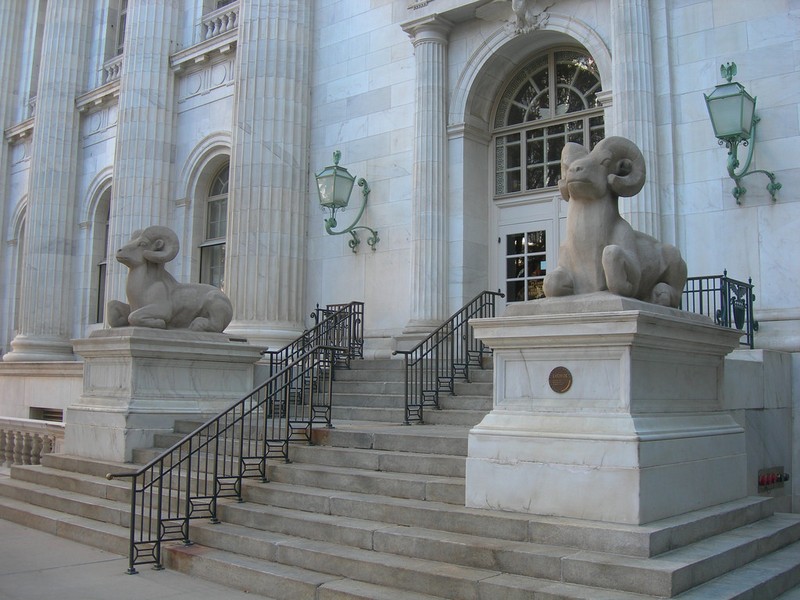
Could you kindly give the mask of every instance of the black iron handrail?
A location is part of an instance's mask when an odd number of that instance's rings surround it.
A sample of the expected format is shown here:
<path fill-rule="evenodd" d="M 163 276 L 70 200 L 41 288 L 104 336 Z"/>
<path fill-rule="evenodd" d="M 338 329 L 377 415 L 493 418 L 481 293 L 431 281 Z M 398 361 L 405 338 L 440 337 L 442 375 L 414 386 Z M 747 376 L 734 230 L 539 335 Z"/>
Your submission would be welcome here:
<path fill-rule="evenodd" d="M 469 381 L 469 368 L 473 366 L 483 367 L 483 358 L 492 351 L 476 338 L 468 324 L 469 319 L 495 317 L 495 298 L 504 296 L 501 292 L 483 291 L 452 316 L 447 321 L 411 350 L 398 350 L 393 353 L 405 356 L 405 413 L 404 422 L 409 425 L 412 421 L 423 422 L 423 410 L 426 405 L 439 409 L 439 393 L 445 390 L 454 395 L 454 382 L 457 377 Z"/>
<path fill-rule="evenodd" d="M 314 319 L 315 325 L 289 344 L 278 350 L 265 350 L 261 353 L 268 358 L 270 375 L 275 373 L 311 346 L 327 345 L 342 348 L 336 357 L 336 366 L 348 368 L 351 358 L 363 358 L 363 332 L 364 306 L 363 302 L 351 302 L 344 304 L 330 304 L 323 308 L 317 306 L 310 316 Z"/>
<path fill-rule="evenodd" d="M 746 283 L 728 277 L 726 269 L 722 275 L 688 277 L 682 296 L 681 308 L 688 311 L 706 315 L 713 319 L 716 324 L 737 329 L 742 331 L 741 345 L 754 349 L 754 332 L 758 330 L 758 325 L 753 316 L 753 304 L 755 299 L 751 277 Z"/>
<path fill-rule="evenodd" d="M 315 423 L 331 427 L 331 403 L 333 372 L 337 363 L 354 355 L 353 347 L 362 348 L 361 329 L 352 322 L 363 321 L 363 303 L 350 303 L 331 310 L 297 341 L 270 356 L 271 372 L 268 380 L 219 415 L 210 419 L 137 471 L 109 474 L 107 478 L 131 478 L 129 561 L 128 573 L 136 573 L 136 565 L 151 564 L 162 569 L 161 543 L 178 540 L 190 545 L 189 524 L 191 519 L 208 518 L 214 523 L 217 518 L 217 501 L 221 498 L 242 498 L 242 479 L 256 478 L 267 482 L 267 459 L 288 460 L 289 442 L 301 439 L 310 443 Z M 344 346 L 327 343 L 332 340 L 347 342 Z"/>
<path fill-rule="evenodd" d="M 329 304 L 324 308 L 320 308 L 318 304 L 311 316 L 317 324 L 327 319 L 335 318 L 335 326 L 328 326 L 326 343 L 341 347 L 348 347 L 348 361 L 352 358 L 363 358 L 364 342 L 363 330 L 364 324 L 364 302 L 351 302 L 346 304 Z M 350 367 L 348 362 L 346 366 Z"/>

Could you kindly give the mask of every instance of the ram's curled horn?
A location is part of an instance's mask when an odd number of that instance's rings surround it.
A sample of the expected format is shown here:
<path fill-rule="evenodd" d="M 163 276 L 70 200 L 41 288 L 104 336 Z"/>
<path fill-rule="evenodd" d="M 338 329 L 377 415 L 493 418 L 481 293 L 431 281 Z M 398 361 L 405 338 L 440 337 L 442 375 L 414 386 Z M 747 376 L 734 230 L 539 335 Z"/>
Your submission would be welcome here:
<path fill-rule="evenodd" d="M 633 196 L 641 190 L 645 182 L 646 172 L 644 157 L 634 142 L 622 137 L 613 136 L 601 140 L 594 149 L 598 151 L 602 150 L 610 154 L 612 163 L 609 167 L 608 183 L 610 190 L 618 196 L 623 197 Z"/>
<path fill-rule="evenodd" d="M 142 236 L 150 240 L 152 246 L 143 253 L 146 260 L 155 263 L 166 263 L 172 260 L 177 256 L 179 249 L 179 240 L 175 232 L 168 227 L 158 226 L 150 226 L 142 232 Z"/>

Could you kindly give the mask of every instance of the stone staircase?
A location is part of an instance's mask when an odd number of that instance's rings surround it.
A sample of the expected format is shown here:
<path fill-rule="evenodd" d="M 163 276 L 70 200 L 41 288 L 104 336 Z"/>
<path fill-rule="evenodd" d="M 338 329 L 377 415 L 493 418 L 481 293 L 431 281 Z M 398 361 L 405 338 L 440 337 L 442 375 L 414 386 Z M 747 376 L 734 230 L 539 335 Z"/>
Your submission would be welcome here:
<path fill-rule="evenodd" d="M 276 599 L 467 600 L 565 599 L 620 600 L 671 597 L 690 599 L 774 599 L 800 583 L 800 514 L 775 514 L 771 498 L 749 498 L 639 527 L 472 509 L 463 507 L 467 431 L 491 406 L 491 371 L 471 371 L 472 383 L 457 383 L 454 396 L 442 395 L 442 411 L 426 410 L 424 426 L 403 426 L 403 374 L 401 361 L 354 361 L 350 371 L 337 371 L 333 417 L 335 428 L 315 431 L 314 445 L 293 445 L 290 464 L 270 462 L 268 483 L 245 479 L 242 503 L 220 500 L 219 525 L 196 519 L 190 526 L 194 545 L 170 544 L 164 548 L 165 566 Z M 12 467 L 10 478 L 0 480 L 0 517 L 122 554 L 127 554 L 129 505 L 128 482 L 105 480 L 105 473 L 132 467 L 60 455 L 47 455 L 40 466 Z M 176 433 L 158 437 L 157 446 L 168 447 L 197 424 L 189 421 L 176 423 Z M 136 461 L 142 463 L 159 453 L 156 449 L 137 451 Z"/>

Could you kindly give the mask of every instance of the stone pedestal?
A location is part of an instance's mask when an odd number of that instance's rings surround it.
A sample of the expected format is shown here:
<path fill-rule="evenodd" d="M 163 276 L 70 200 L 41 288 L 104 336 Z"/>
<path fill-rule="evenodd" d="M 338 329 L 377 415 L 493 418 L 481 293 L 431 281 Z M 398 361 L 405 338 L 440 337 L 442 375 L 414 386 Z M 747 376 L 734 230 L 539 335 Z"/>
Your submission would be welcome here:
<path fill-rule="evenodd" d="M 77 404 L 70 406 L 66 411 L 65 453 L 86 457 L 129 462 L 134 449 L 152 446 L 155 433 L 172 431 L 175 419 L 213 416 L 253 390 L 253 365 L 260 359 L 260 349 L 245 343 L 231 342 L 225 334 L 197 333 L 184 330 L 163 330 L 129 327 L 95 331 L 88 338 L 73 340 L 75 352 L 84 358 L 83 392 Z"/>
<path fill-rule="evenodd" d="M 724 356 L 738 346 L 739 332 L 717 327 L 705 317 L 603 293 L 511 305 L 504 317 L 471 321 L 477 337 L 494 349 L 494 408 L 470 433 L 466 478 L 466 506 L 640 525 L 746 496 L 746 456 L 744 431 L 721 406 Z"/>

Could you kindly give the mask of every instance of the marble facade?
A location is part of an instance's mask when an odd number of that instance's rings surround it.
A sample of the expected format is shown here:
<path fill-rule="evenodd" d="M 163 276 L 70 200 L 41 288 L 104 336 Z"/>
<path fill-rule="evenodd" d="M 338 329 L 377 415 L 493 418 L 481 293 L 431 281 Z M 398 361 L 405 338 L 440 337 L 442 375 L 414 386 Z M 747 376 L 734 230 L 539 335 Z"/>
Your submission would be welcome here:
<path fill-rule="evenodd" d="M 426 330 L 482 290 L 503 288 L 505 276 L 498 238 L 505 223 L 531 221 L 530 212 L 548 206 L 551 232 L 558 239 L 566 208 L 554 189 L 531 200 L 524 192 L 495 197 L 493 113 L 506 86 L 527 62 L 552 48 L 580 48 L 591 54 L 600 75 L 605 134 L 629 137 L 644 151 L 650 178 L 644 191 L 620 206 L 633 226 L 679 248 L 692 276 L 727 272 L 738 279 L 754 278 L 759 348 L 790 352 L 795 383 L 800 382 L 800 304 L 796 290 L 800 267 L 795 257 L 800 204 L 792 192 L 800 183 L 798 100 L 790 93 L 800 82 L 796 61 L 799 9 L 791 2 L 620 0 L 531 2 L 522 31 L 508 0 L 235 0 L 222 6 L 210 0 L 128 0 L 124 46 L 118 55 L 120 0 L 42 2 L 0 2 L 0 73 L 10 84 L 0 91 L 0 116 L 4 133 L 0 156 L 0 350 L 4 357 L 0 375 L 15 385 L 0 385 L 0 413 L 21 415 L 38 400 L 9 393 L 10 389 L 34 390 L 29 360 L 47 360 L 55 376 L 78 357 L 71 342 L 104 327 L 97 315 L 99 264 L 106 258 L 105 300 L 122 299 L 123 269 L 110 256 L 138 228 L 160 222 L 179 233 L 182 251 L 170 268 L 179 281 L 198 281 L 209 181 L 224 163 L 231 163 L 226 272 L 235 314 L 230 330 L 260 345 L 276 346 L 303 329 L 315 304 L 365 301 L 366 355 L 388 355 L 407 336 Z M 739 65 L 739 79 L 758 100 L 759 128 L 754 165 L 775 171 L 783 187 L 774 204 L 756 175 L 746 180 L 747 193 L 738 207 L 725 168 L 726 153 L 714 139 L 702 96 L 720 82 L 718 65 L 733 60 Z M 367 179 L 372 190 L 364 221 L 382 233 L 377 251 L 353 254 L 342 237 L 327 236 L 316 200 L 313 176 L 338 148 L 349 171 Z M 105 200 L 111 192 L 107 250 L 100 242 L 106 235 Z M 800 404 L 800 384 L 794 383 L 793 403 Z M 49 400 L 62 408 L 78 398 Z"/>

